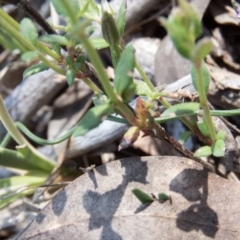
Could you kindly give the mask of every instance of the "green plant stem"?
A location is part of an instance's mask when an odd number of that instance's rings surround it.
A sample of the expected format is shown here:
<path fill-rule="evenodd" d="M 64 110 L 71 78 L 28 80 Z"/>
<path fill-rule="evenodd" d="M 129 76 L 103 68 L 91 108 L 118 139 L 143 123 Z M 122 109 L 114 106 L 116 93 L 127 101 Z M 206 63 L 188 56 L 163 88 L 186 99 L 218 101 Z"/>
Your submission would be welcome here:
<path fill-rule="evenodd" d="M 92 90 L 93 91 L 96 93 L 102 93 L 101 89 L 99 89 L 97 85 L 94 83 L 88 78 L 83 78 L 85 79 L 82 79 L 86 85 L 88 85 Z"/>
<path fill-rule="evenodd" d="M 10 25 L 14 28 L 19 32 L 20 28 L 19 24 L 11 17 L 0 8 L 0 19 L 1 17 L 7 21 L 9 25 Z M 54 59 L 58 61 L 60 60 L 60 56 L 58 56 L 55 52 L 51 50 L 40 42 L 38 40 L 37 45 L 37 47 L 42 51 L 49 55 L 50 56 Z"/>
<path fill-rule="evenodd" d="M 81 40 L 82 43 L 88 53 L 88 55 L 97 73 L 97 74 L 105 92 L 110 99 L 114 106 L 114 107 L 118 109 L 125 118 L 133 125 L 138 126 L 138 121 L 133 113 L 129 107 L 119 100 L 117 95 L 114 91 L 113 87 L 112 87 L 108 78 L 106 72 L 100 59 L 99 56 L 96 51 L 93 47 L 85 34 L 82 29 L 84 29 L 82 25 L 78 30 L 78 35 Z"/>
<path fill-rule="evenodd" d="M 11 139 L 11 135 L 8 133 L 7 133 L 4 138 L 0 144 L 0 147 L 5 148 L 10 141 Z"/>
<path fill-rule="evenodd" d="M 6 19 L 1 18 L 2 17 L 0 13 L 0 19 L 0 20 L 4 27 L 5 31 L 9 33 L 11 36 L 15 38 L 25 46 L 28 50 L 28 51 L 32 51 L 36 50 L 35 46 L 29 41 L 22 36 L 16 29 L 16 28 L 11 26 L 6 20 Z M 39 53 L 39 59 L 46 65 L 51 68 L 55 71 L 59 73 L 60 74 L 65 75 L 65 71 L 52 62 L 47 59 L 42 53 Z"/>
<path fill-rule="evenodd" d="M 210 136 L 213 143 L 216 142 L 217 138 L 216 132 L 215 129 L 211 116 L 210 110 L 208 106 L 206 92 L 205 94 L 204 85 L 204 80 L 201 66 L 202 64 L 202 62 L 197 63 L 199 64 L 195 64 L 198 80 L 197 82 L 198 86 L 199 98 L 202 109 L 204 114 L 203 116 L 205 120 L 208 127 Z"/>
<path fill-rule="evenodd" d="M 0 110 L 1 116 L 0 114 L 0 119 L 5 127 L 6 129 L 17 143 L 20 145 L 26 145 L 32 152 L 32 153 L 40 158 L 44 161 L 46 165 L 46 169 L 50 169 L 54 167 L 55 165 L 55 163 L 51 160 L 47 158 L 35 149 L 23 136 L 19 131 L 15 125 L 15 124 L 12 119 L 7 110 L 5 107 L 2 97 L 0 95 Z"/>
<path fill-rule="evenodd" d="M 136 62 L 135 61 L 135 66 L 137 70 L 138 70 L 141 75 L 143 79 L 147 84 L 150 89 L 154 92 L 156 91 L 156 90 L 152 83 L 148 77 L 142 69 L 140 65 Z M 184 117 L 181 117 L 180 120 L 193 132 L 195 132 L 195 130 L 193 125 L 189 120 Z M 161 97 L 160 100 L 161 104 L 167 108 L 171 107 L 172 105 L 165 99 Z"/>
<path fill-rule="evenodd" d="M 151 91 L 155 92 L 156 91 L 154 86 L 153 85 L 151 81 L 146 74 L 142 69 L 140 65 L 139 65 L 137 61 L 135 61 L 135 66 L 138 71 L 139 72 L 143 79 L 151 90 Z"/>
<path fill-rule="evenodd" d="M 19 129 L 27 136 L 33 141 L 41 145 L 53 145 L 61 142 L 65 140 L 70 137 L 73 133 L 75 129 L 75 127 L 72 128 L 66 133 L 57 139 L 52 140 L 48 140 L 40 138 L 29 131 L 22 123 L 18 122 L 15 123 L 15 124 L 18 128 Z"/>

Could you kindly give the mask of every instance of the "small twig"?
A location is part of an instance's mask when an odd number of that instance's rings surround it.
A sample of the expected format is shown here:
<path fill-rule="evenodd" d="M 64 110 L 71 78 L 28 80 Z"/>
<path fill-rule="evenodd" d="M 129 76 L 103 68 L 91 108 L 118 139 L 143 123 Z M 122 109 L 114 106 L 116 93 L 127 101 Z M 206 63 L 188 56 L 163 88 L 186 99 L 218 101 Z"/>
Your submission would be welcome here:
<path fill-rule="evenodd" d="M 185 156 L 201 164 L 206 168 L 210 170 L 211 172 L 215 172 L 215 170 L 213 166 L 207 162 L 206 162 L 199 158 L 194 156 L 194 154 L 189 150 L 185 148 L 182 144 L 177 141 L 170 135 L 166 132 L 165 131 L 162 127 L 157 124 L 155 124 L 155 128 L 157 132 L 156 136 L 154 136 L 160 139 L 163 139 L 169 143 L 179 152 Z"/>
<path fill-rule="evenodd" d="M 27 0 L 22 0 L 19 2 L 19 6 L 21 6 L 25 11 L 29 17 L 37 23 L 49 34 L 58 34 L 39 13 L 39 12 L 34 9 L 28 2 Z"/>

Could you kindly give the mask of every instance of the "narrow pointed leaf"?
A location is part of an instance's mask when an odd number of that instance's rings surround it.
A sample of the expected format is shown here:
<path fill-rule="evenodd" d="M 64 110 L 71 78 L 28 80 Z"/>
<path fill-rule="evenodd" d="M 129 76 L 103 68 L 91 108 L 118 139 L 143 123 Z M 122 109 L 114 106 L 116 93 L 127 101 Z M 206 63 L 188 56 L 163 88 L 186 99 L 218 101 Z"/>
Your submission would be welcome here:
<path fill-rule="evenodd" d="M 109 113 L 110 111 L 110 105 L 108 104 L 102 104 L 104 105 L 99 105 L 92 108 L 87 112 L 77 125 L 75 130 L 73 134 L 73 136 L 80 136 L 84 135 L 90 130 L 93 128 L 98 126 Z"/>

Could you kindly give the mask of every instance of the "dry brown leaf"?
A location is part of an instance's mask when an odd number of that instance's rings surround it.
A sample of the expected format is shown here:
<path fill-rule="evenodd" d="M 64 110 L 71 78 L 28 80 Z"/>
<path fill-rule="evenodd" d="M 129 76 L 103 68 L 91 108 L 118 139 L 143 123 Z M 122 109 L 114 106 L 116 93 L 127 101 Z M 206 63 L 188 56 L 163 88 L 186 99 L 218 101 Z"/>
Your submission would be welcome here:
<path fill-rule="evenodd" d="M 179 239 L 239 239 L 239 223 L 240 219 L 239 208 L 240 183 L 229 181 L 209 172 L 200 165 L 190 159 L 175 157 L 147 157 L 141 158 L 137 157 L 115 161 L 97 168 L 81 176 L 62 191 L 44 208 L 36 218 L 17 239 L 72 239 L 146 239 Z M 157 200 L 151 204 L 141 204 L 137 198 L 131 192 L 133 188 L 138 188 L 149 194 L 163 192 L 171 196 L 172 204 L 168 201 L 160 204 Z"/>

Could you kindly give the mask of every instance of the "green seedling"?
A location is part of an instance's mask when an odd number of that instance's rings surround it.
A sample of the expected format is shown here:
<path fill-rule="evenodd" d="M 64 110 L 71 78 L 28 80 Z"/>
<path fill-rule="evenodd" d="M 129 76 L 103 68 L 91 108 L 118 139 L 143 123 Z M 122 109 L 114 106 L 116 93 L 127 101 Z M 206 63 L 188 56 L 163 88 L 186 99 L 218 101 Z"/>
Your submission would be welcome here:
<path fill-rule="evenodd" d="M 142 204 L 149 203 L 153 202 L 154 200 L 151 196 L 141 190 L 137 188 L 136 188 L 132 190 L 132 192 L 135 196 Z"/>
<path fill-rule="evenodd" d="M 158 200 L 162 203 L 170 199 L 170 196 L 165 193 L 161 192 L 158 194 Z"/>

